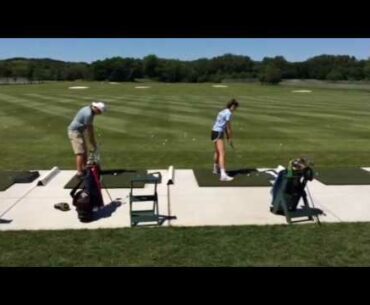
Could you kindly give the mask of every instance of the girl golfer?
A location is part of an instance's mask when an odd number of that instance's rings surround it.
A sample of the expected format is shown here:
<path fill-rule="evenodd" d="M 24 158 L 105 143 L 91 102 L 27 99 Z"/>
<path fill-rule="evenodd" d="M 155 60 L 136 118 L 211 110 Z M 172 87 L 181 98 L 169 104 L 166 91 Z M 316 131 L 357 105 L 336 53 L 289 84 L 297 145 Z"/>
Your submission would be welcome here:
<path fill-rule="evenodd" d="M 219 112 L 217 116 L 216 121 L 212 129 L 211 139 L 215 144 L 214 164 L 213 171 L 214 174 L 220 174 L 220 181 L 232 181 L 233 177 L 228 176 L 225 170 L 226 166 L 226 155 L 224 139 L 224 135 L 226 134 L 226 137 L 229 144 L 232 145 L 232 134 L 231 123 L 232 113 L 238 108 L 239 104 L 234 98 L 228 102 L 225 109 Z"/>

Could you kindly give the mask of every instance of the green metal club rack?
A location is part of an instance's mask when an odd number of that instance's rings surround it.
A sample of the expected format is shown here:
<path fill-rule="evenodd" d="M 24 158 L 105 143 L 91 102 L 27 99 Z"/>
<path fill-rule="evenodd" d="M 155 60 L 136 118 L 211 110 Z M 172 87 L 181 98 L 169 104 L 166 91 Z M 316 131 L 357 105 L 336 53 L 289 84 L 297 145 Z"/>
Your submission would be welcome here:
<path fill-rule="evenodd" d="M 160 172 L 156 172 L 145 176 L 136 177 L 131 179 L 130 188 L 130 220 L 131 226 L 144 225 L 161 225 L 165 220 L 164 216 L 159 215 L 158 196 L 157 189 L 157 185 L 161 183 L 162 177 Z M 153 193 L 147 194 L 134 194 L 134 190 L 137 183 L 143 183 L 148 184 L 153 184 Z M 152 203 L 151 208 L 147 209 L 141 209 L 145 201 L 147 206 L 149 201 Z"/>

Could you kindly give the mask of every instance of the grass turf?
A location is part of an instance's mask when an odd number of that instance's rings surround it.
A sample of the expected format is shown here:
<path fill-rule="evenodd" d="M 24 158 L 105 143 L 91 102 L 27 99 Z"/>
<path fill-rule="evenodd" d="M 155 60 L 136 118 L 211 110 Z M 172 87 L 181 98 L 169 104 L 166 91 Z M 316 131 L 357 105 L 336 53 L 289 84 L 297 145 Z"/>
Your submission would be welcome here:
<path fill-rule="evenodd" d="M 64 169 L 74 169 L 75 164 L 66 129 L 76 112 L 94 99 L 105 99 L 110 111 L 95 119 L 96 133 L 100 147 L 103 167 L 160 169 L 173 165 L 177 168 L 211 168 L 214 147 L 209 137 L 217 112 L 222 109 L 230 98 L 237 98 L 242 106 L 234 114 L 233 123 L 235 151 L 228 151 L 228 168 L 255 167 L 275 167 L 301 155 L 309 156 L 318 167 L 364 167 L 369 166 L 370 141 L 368 141 L 370 105 L 367 91 L 338 88 L 318 88 L 306 83 L 300 83 L 298 88 L 286 86 L 261 86 L 257 84 L 228 84 L 229 88 L 213 88 L 211 84 L 174 84 L 150 83 L 151 89 L 137 90 L 134 83 L 112 85 L 101 82 L 80 82 L 76 81 L 24 86 L 2 86 L 0 94 L 0 136 L 3 143 L 0 168 L 9 170 L 48 169 L 56 165 Z M 370 264 L 370 224 L 325 224 L 320 227 L 310 225 L 286 227 L 282 226 L 258 227 L 254 226 L 218 228 L 177 228 L 105 230 L 26 232 L 0 232 L 0 265 L 5 266 L 232 266 L 365 266 Z M 310 94 L 293 94 L 293 89 L 313 89 Z M 68 90 L 68 86 L 89 86 L 87 90 Z"/>
<path fill-rule="evenodd" d="M 145 170 L 109 170 L 101 173 L 102 179 L 102 188 L 131 188 L 131 179 L 133 178 L 145 176 L 148 172 Z M 63 187 L 69 189 L 73 189 L 79 182 L 81 179 L 75 176 Z M 139 182 L 135 182 L 135 188 L 143 188 L 145 183 Z M 81 183 L 80 188 L 84 188 L 84 182 Z"/>
<path fill-rule="evenodd" d="M 279 164 L 286 165 L 288 161 L 302 155 L 309 156 L 318 167 L 354 166 L 363 167 L 369 165 L 370 142 L 367 137 L 370 133 L 368 91 L 339 89 L 311 88 L 303 83 L 299 89 L 313 89 L 311 94 L 293 94 L 290 86 L 262 86 L 258 84 L 237 84 L 229 83 L 227 88 L 213 88 L 211 84 L 174 84 L 150 83 L 151 88 L 144 90 L 135 89 L 136 83 L 127 83 L 115 85 L 99 82 L 80 82 L 76 81 L 35 85 L 2 86 L 0 94 L 0 136 L 5 145 L 2 149 L 0 168 L 9 170 L 48 169 L 54 166 L 65 169 L 75 169 L 73 154 L 67 135 L 67 127 L 78 110 L 95 99 L 107 100 L 109 111 L 95 119 L 96 134 L 100 147 L 103 167 L 160 169 L 173 165 L 177 168 L 209 168 L 212 164 L 213 144 L 210 140 L 210 132 L 218 111 L 222 109 L 230 98 L 234 97 L 239 100 L 241 106 L 234 114 L 233 123 L 235 151 L 228 150 L 228 168 L 275 167 Z M 68 86 L 89 86 L 86 90 L 69 90 Z"/>
<path fill-rule="evenodd" d="M 274 180 L 273 176 L 269 174 L 265 173 L 261 173 L 254 169 L 229 170 L 228 173 L 230 176 L 235 177 L 233 181 L 225 182 L 219 181 L 219 175 L 214 175 L 210 169 L 200 169 L 194 169 L 193 171 L 199 186 L 202 187 L 235 187 L 246 186 L 244 187 L 253 186 L 267 186 L 271 187 L 272 185 L 269 180 Z"/>
<path fill-rule="evenodd" d="M 0 232 L 0 266 L 189 266 L 370 266 L 370 223 L 342 223 L 340 224 L 324 224 L 320 226 L 309 224 L 304 225 L 212 227 L 188 228 L 164 228 L 148 229 L 144 228 L 53 231 L 36 231 Z"/>
<path fill-rule="evenodd" d="M 317 175 L 315 178 L 321 182 L 327 185 L 370 185 L 370 172 L 367 171 L 360 168 L 317 168 L 316 171 Z"/>

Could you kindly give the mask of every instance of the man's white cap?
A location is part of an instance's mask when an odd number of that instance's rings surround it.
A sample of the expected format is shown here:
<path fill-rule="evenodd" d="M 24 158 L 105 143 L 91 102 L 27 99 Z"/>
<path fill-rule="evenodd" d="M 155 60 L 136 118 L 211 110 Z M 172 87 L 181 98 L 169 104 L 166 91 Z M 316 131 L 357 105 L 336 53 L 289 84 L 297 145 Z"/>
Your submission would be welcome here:
<path fill-rule="evenodd" d="M 101 111 L 102 113 L 107 111 L 107 107 L 104 102 L 96 101 L 98 102 L 92 102 L 92 106 L 95 107 Z"/>

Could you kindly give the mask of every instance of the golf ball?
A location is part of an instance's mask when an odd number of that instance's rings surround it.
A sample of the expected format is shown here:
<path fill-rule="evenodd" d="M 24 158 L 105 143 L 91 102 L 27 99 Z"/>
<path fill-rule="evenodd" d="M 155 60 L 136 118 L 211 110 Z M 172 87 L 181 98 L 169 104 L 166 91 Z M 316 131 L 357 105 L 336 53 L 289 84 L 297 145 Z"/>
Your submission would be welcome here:
<path fill-rule="evenodd" d="M 195 141 L 197 139 L 193 138 L 192 141 Z"/>

